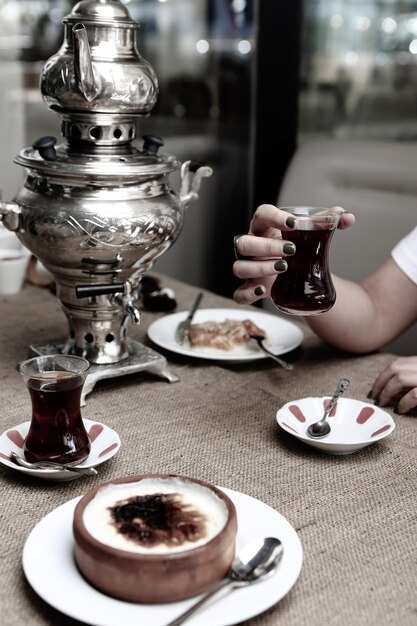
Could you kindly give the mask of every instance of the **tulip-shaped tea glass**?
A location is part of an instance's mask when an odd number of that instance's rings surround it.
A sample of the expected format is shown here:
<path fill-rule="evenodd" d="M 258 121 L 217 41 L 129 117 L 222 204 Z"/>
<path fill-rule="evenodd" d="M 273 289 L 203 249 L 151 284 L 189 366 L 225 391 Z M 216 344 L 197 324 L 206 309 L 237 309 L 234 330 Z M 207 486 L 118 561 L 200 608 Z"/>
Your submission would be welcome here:
<path fill-rule="evenodd" d="M 20 363 L 19 368 L 29 390 L 32 406 L 32 416 L 30 426 L 24 444 L 24 456 L 30 462 L 42 461 L 46 460 L 69 464 L 77 463 L 83 460 L 89 455 L 91 444 L 81 416 L 80 401 L 83 384 L 90 364 L 86 359 L 74 356 L 58 355 L 37 356 Z"/>
<path fill-rule="evenodd" d="M 288 266 L 286 271 L 278 275 L 271 289 L 271 298 L 278 309 L 286 313 L 305 316 L 323 313 L 332 307 L 336 299 L 336 295 L 329 268 L 329 245 L 344 209 L 336 207 L 332 208 L 325 208 L 305 206 L 294 206 L 292 207 L 279 207 L 284 211 L 292 214 L 297 220 L 297 225 L 295 229 L 290 231 L 282 230 L 282 238 L 295 243 L 296 249 L 294 256 L 286 258 Z"/>

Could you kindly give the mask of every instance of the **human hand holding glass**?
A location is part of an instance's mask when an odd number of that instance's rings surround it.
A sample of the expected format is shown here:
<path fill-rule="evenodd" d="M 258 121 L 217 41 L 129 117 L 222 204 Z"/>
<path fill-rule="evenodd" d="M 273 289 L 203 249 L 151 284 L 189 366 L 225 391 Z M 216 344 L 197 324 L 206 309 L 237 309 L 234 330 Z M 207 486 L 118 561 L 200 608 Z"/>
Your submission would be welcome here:
<path fill-rule="evenodd" d="M 331 276 L 329 264 L 329 246 L 343 210 L 339 207 L 331 208 L 326 208 L 306 206 L 283 207 L 286 212 L 290 213 L 295 217 L 297 226 L 293 231 L 283 231 L 282 236 L 294 243 L 296 252 L 288 264 L 286 271 L 277 277 L 271 289 L 271 298 L 277 308 L 283 312 L 296 315 L 314 315 L 326 312 L 332 307 L 336 299 L 336 293 Z"/>
<path fill-rule="evenodd" d="M 270 296 L 273 285 L 287 273 L 290 263 L 295 270 L 300 264 L 294 262 L 300 251 L 306 256 L 305 244 L 303 240 L 310 237 L 304 232 L 301 236 L 298 232 L 300 227 L 299 218 L 290 207 L 280 209 L 273 205 L 263 204 L 255 212 L 250 225 L 249 233 L 235 238 L 235 250 L 237 259 L 233 267 L 234 275 L 244 280 L 243 284 L 236 290 L 233 296 L 236 302 L 243 304 L 249 304 L 261 298 Z M 343 229 L 352 225 L 355 219 L 353 214 L 344 212 L 339 206 L 331 209 L 325 209 L 325 213 L 330 212 L 330 218 L 323 217 L 317 222 L 325 229 L 329 227 L 330 223 L 336 221 L 334 228 Z M 307 305 L 303 304 L 304 311 L 296 311 L 301 315 L 307 315 Z M 308 216 L 301 216 L 300 220 L 309 221 Z M 329 231 L 322 236 L 329 240 Z M 316 304 L 315 311 L 321 307 Z M 324 209 L 315 209 L 318 213 Z M 300 228 L 306 228 L 305 222 Z M 321 251 L 326 247 L 321 244 Z M 312 237 L 321 238 L 319 234 Z"/>

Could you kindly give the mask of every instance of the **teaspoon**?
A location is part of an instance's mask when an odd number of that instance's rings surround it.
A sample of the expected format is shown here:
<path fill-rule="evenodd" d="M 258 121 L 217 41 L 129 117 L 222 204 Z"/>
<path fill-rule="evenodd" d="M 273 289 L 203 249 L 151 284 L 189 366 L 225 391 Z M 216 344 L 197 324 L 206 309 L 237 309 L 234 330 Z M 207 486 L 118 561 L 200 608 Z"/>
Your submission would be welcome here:
<path fill-rule="evenodd" d="M 282 558 L 283 552 L 283 546 L 280 540 L 274 537 L 266 537 L 268 538 L 257 539 L 249 543 L 236 555 L 231 567 L 226 576 L 213 586 L 203 597 L 177 618 L 167 624 L 167 626 L 178 626 L 188 619 L 197 610 L 218 592 L 227 587 L 233 588 L 245 586 L 259 580 L 266 575 L 273 572 Z"/>
<path fill-rule="evenodd" d="M 283 368 L 288 369 L 294 369 L 294 366 L 280 358 L 268 350 L 263 343 L 265 337 L 260 334 L 249 334 L 249 337 L 257 342 L 260 348 L 271 358 L 280 364 Z"/>
<path fill-rule="evenodd" d="M 347 388 L 351 382 L 347 379 L 341 379 L 338 384 L 334 394 L 326 408 L 322 418 L 318 421 L 310 425 L 307 429 L 308 435 L 314 438 L 318 438 L 323 437 L 330 433 L 331 428 L 327 420 L 330 413 L 338 399 Z"/>
<path fill-rule="evenodd" d="M 72 466 L 51 461 L 41 461 L 32 463 L 27 461 L 18 455 L 12 450 L 10 453 L 11 458 L 19 465 L 28 469 L 44 469 L 48 468 L 55 469 L 64 470 L 80 474 L 81 475 L 97 475 L 98 473 L 96 469 L 92 467 L 86 467 Z"/>

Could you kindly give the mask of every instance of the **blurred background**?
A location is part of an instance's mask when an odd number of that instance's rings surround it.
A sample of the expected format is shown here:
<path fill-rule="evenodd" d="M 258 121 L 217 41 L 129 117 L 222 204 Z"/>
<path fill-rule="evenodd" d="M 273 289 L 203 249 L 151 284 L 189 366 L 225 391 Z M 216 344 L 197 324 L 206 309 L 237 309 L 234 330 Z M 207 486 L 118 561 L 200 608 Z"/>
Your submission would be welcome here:
<path fill-rule="evenodd" d="M 277 202 L 285 188 L 285 199 L 293 203 L 321 201 L 321 179 L 328 180 L 326 163 L 318 169 L 328 149 L 333 168 L 335 154 L 344 156 L 347 145 L 354 169 L 359 164 L 351 146 L 376 146 L 374 152 L 359 152 L 366 164 L 360 168 L 362 175 L 382 145 L 389 169 L 409 169 L 413 187 L 405 191 L 409 200 L 406 217 L 376 253 L 375 260 L 357 262 L 363 272 L 388 253 L 388 247 L 415 222 L 416 191 L 413 159 L 417 136 L 417 0 L 292 0 L 288 3 L 257 0 L 124 0 L 133 18 L 140 24 L 139 51 L 153 66 L 160 82 L 159 100 L 151 115 L 138 121 L 138 136 L 153 133 L 164 138 L 163 153 L 176 155 L 181 161 L 199 158 L 214 168 L 214 175 L 203 184 L 199 201 L 189 206 L 182 235 L 173 247 L 155 263 L 155 270 L 230 297 L 237 283 L 232 274 L 234 234 L 245 232 L 255 207 L 262 202 Z M 12 198 L 23 181 L 23 171 L 12 162 L 17 153 L 43 134 L 60 137 L 59 118 L 45 107 L 39 92 L 39 74 L 46 59 L 61 46 L 63 34 L 62 19 L 76 3 L 69 0 L 0 0 L 0 176 L 6 201 Z M 358 250 L 352 250 L 353 239 L 338 237 L 345 242 L 333 268 L 349 274 L 349 256 L 357 258 Z M 351 208 L 346 190 L 351 183 L 343 178 L 333 195 L 322 199 Z M 292 187 L 285 186 L 291 164 L 310 145 L 310 155 L 300 171 L 292 172 Z M 382 173 L 391 219 L 396 200 Z M 407 145 L 405 156 L 391 157 L 385 147 Z M 378 239 L 367 234 L 361 245 L 375 246 Z M 360 212 L 361 199 L 357 194 L 350 204 Z M 397 194 L 404 196 L 405 190 L 393 182 Z M 384 204 L 379 191 L 376 197 L 378 208 Z M 345 161 L 340 167 L 344 174 L 351 166 Z M 389 220 L 379 233 L 391 230 Z M 369 191 L 366 179 L 360 187 Z M 337 195 L 343 187 L 344 196 Z"/>

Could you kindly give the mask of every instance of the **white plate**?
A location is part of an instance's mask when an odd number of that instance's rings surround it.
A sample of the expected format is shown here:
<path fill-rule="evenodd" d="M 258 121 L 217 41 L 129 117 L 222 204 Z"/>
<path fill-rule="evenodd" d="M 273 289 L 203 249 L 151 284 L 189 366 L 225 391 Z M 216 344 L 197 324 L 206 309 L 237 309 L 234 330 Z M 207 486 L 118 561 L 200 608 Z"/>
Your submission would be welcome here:
<path fill-rule="evenodd" d="M 38 478 L 63 482 L 79 478 L 81 475 L 63 470 L 47 468 L 43 469 L 31 469 L 18 466 L 15 462 L 10 459 L 11 450 L 23 457 L 23 444 L 31 422 L 28 421 L 7 430 L 0 437 L 0 463 L 15 470 Z M 95 467 L 107 461 L 117 453 L 121 444 L 119 436 L 115 431 L 103 424 L 83 418 L 84 424 L 89 434 L 91 445 L 90 455 L 80 464 L 80 467 Z"/>
<path fill-rule="evenodd" d="M 391 434 L 395 428 L 395 423 L 389 413 L 372 404 L 349 398 L 340 398 L 331 412 L 328 421 L 331 428 L 330 434 L 322 438 L 314 439 L 307 434 L 307 429 L 309 425 L 321 419 L 331 397 L 308 397 L 288 402 L 280 408 L 276 415 L 277 423 L 287 432 L 307 444 L 329 454 L 349 454 L 384 438 Z"/>
<path fill-rule="evenodd" d="M 264 343 L 266 347 L 276 354 L 281 355 L 298 347 L 303 341 L 303 332 L 297 325 L 278 316 L 262 312 L 239 309 L 202 309 L 197 311 L 193 319 L 193 323 L 200 323 L 208 321 L 222 322 L 226 319 L 243 320 L 248 318 L 267 333 L 267 339 Z M 175 331 L 179 323 L 187 317 L 189 311 L 184 311 L 165 316 L 157 320 L 150 325 L 147 332 L 149 337 L 156 345 L 176 353 L 199 358 L 231 362 L 239 362 L 250 361 L 267 358 L 254 340 L 252 343 L 236 347 L 231 352 L 212 348 L 193 348 L 185 341 L 183 345 L 178 344 L 175 339 Z"/>
<path fill-rule="evenodd" d="M 75 506 L 80 498 L 75 498 L 57 508 L 43 518 L 30 533 L 23 550 L 23 567 L 27 580 L 37 594 L 54 608 L 73 618 L 95 626 L 119 626 L 126 624 L 137 626 L 164 626 L 195 602 L 195 598 L 179 602 L 153 605 L 124 602 L 105 595 L 88 584 L 78 571 L 73 558 L 73 546 L 72 523 Z M 276 536 L 282 541 L 284 549 L 282 560 L 276 572 L 262 581 L 248 587 L 233 590 L 197 613 L 186 623 L 192 626 L 228 626 L 240 623 L 268 609 L 284 597 L 295 583 L 301 570 L 303 557 L 302 546 L 296 531 L 284 517 L 266 504 L 247 495 L 227 489 L 223 489 L 236 505 L 238 524 L 237 550 L 253 539 L 262 536 Z"/>

